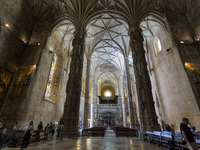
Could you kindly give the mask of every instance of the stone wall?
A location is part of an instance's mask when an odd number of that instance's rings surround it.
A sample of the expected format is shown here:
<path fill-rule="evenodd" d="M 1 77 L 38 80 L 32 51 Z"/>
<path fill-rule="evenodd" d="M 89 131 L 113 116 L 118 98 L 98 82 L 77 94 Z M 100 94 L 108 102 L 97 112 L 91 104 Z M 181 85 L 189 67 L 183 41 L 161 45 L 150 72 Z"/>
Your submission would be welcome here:
<path fill-rule="evenodd" d="M 183 63 L 185 64 L 185 68 L 190 82 L 194 93 L 196 98 L 197 103 L 200 109 L 200 55 L 199 42 L 195 43 L 197 44 L 181 44 L 179 45 L 179 49 L 182 59 Z"/>
<path fill-rule="evenodd" d="M 26 39 L 29 34 L 29 27 L 30 23 L 28 20 L 30 13 L 29 14 L 29 9 L 26 4 L 23 0 L 8 0 L 10 1 L 5 0 L 1 0 L 0 3 L 0 17 L 1 21 L 0 38 L 0 55 L 1 59 L 0 63 L 2 66 L 5 62 L 13 65 L 15 66 L 11 67 L 8 68 L 13 70 L 11 71 L 16 71 L 16 67 L 18 66 L 23 49 L 24 45 L 24 42 L 26 42 Z M 8 24 L 8 27 L 5 26 L 5 24 Z"/>
<path fill-rule="evenodd" d="M 68 60 L 66 50 L 57 40 L 52 44 L 57 48 L 53 50 L 58 56 L 59 61 L 54 81 L 55 83 L 52 87 L 58 92 L 54 92 L 56 97 L 55 103 L 53 102 L 46 101 L 44 97 L 52 60 L 52 55 L 48 49 L 46 43 L 49 35 L 50 23 L 48 19 L 51 18 L 49 5 L 39 3 L 32 3 L 28 1 L 26 2 L 22 0 L 0 0 L 0 18 L 1 22 L 0 31 L 0 73 L 1 79 L 5 80 L 6 89 L 0 90 L 0 101 L 1 99 L 0 108 L 0 118 L 3 122 L 7 120 L 8 122 L 8 128 L 12 128 L 15 121 L 19 122 L 21 130 L 27 125 L 29 121 L 33 120 L 35 127 L 41 120 L 45 123 L 52 121 L 59 121 L 60 117 L 62 116 L 64 103 L 66 96 L 66 88 L 68 69 L 66 65 Z M 40 13 L 32 14 L 30 7 L 38 7 L 34 9 Z M 45 13 L 50 17 L 41 18 Z M 40 7 L 34 6 L 36 4 L 42 6 Z M 41 8 L 41 11 L 36 10 Z"/>
<path fill-rule="evenodd" d="M 159 29 L 157 32 L 162 44 L 162 51 L 158 53 L 158 55 L 155 54 L 153 44 L 150 44 L 149 48 L 150 50 L 152 65 L 152 73 L 151 77 L 152 85 L 152 90 L 155 102 L 156 97 L 155 93 L 157 93 L 157 97 L 160 104 L 160 108 L 162 115 L 162 119 L 168 124 L 174 124 L 177 131 L 179 131 L 179 125 L 183 117 L 189 118 L 191 122 L 196 126 L 198 131 L 200 128 L 199 124 L 200 120 L 199 117 L 200 113 L 199 108 L 197 104 L 196 99 L 189 81 L 179 52 L 177 47 L 174 45 L 168 32 L 163 29 Z"/>
<path fill-rule="evenodd" d="M 37 68 L 34 76 L 31 83 L 30 88 L 27 94 L 27 102 L 28 102 L 22 119 L 22 123 L 19 127 L 23 128 L 27 125 L 29 121 L 33 120 L 34 121 L 34 125 L 36 125 L 41 121 L 42 121 L 44 125 L 45 125 L 50 122 L 60 121 L 61 116 L 62 118 L 64 104 L 66 99 L 66 88 L 68 77 L 68 70 L 66 70 L 67 61 L 68 61 L 66 54 L 66 50 L 62 47 L 57 45 L 57 47 L 55 44 L 56 49 L 52 50 L 52 52 L 51 52 L 46 48 L 42 49 L 42 54 Z M 55 53 L 57 57 L 56 64 L 56 69 L 53 78 L 56 80 L 53 80 L 52 84 L 53 92 L 55 99 L 55 101 L 49 99 L 45 97 L 45 93 L 48 79 L 53 58 L 53 53 Z M 53 82 L 57 82 L 58 83 L 53 83 Z"/>
<path fill-rule="evenodd" d="M 29 9 L 26 4 L 23 0 L 1 0 L 0 3 L 0 38 L 0 77 L 2 81 L 3 82 L 0 82 L 5 84 L 5 89 L 3 89 L 3 96 L 0 97 L 0 118 L 4 121 L 8 119 L 13 118 L 13 115 L 9 118 L 2 118 L 3 112 L 4 114 L 3 109 L 6 108 L 6 114 L 9 114 L 11 109 L 14 113 L 16 109 L 12 109 L 15 104 L 18 104 L 16 96 L 17 97 L 21 92 L 22 94 L 24 90 L 16 91 L 16 93 L 12 95 L 12 97 L 7 96 L 10 95 L 7 93 L 12 93 L 11 87 L 13 86 L 21 86 L 27 82 L 29 77 L 27 75 L 26 78 L 21 85 L 20 84 L 16 85 L 17 84 L 15 83 L 20 81 L 22 76 L 28 72 L 29 70 L 28 68 L 24 68 L 24 72 L 21 72 L 22 68 L 18 69 L 21 63 L 21 57 L 25 47 L 25 43 L 27 38 L 29 34 L 29 27 L 30 23 L 27 18 L 30 18 L 30 14 Z M 9 103 L 12 103 L 9 107 L 5 105 L 5 100 L 10 98 Z"/>

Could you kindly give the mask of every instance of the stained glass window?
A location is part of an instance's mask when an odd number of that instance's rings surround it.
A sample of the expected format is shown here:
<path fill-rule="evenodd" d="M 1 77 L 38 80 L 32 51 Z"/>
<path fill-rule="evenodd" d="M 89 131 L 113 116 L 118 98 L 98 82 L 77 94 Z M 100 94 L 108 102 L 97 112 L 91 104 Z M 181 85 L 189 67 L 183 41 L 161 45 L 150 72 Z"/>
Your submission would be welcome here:
<path fill-rule="evenodd" d="M 56 62 L 56 55 L 54 55 L 53 62 L 52 61 L 51 71 L 50 72 L 48 81 L 46 89 L 45 96 L 49 97 L 50 96 L 50 92 L 53 78 L 55 72 Z"/>

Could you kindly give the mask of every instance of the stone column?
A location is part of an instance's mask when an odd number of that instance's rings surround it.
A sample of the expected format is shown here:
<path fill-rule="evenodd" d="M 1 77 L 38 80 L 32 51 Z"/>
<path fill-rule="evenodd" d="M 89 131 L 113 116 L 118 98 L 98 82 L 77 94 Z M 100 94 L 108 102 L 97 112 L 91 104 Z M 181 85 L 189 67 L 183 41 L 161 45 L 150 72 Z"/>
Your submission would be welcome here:
<path fill-rule="evenodd" d="M 94 121 L 94 106 L 95 92 L 94 94 L 95 88 L 95 75 L 93 75 L 92 78 L 92 88 L 91 101 L 91 112 L 90 123 L 90 127 L 91 127 L 95 126 L 93 125 Z"/>
<path fill-rule="evenodd" d="M 85 92 L 85 96 L 84 109 L 84 116 L 83 125 L 83 129 L 87 129 L 88 127 L 88 119 L 89 105 L 89 97 L 90 83 L 90 66 L 91 62 L 90 57 L 88 60 L 87 58 L 87 63 L 86 78 Z"/>
<path fill-rule="evenodd" d="M 118 86 L 119 84 L 118 93 L 118 106 L 119 116 L 119 120 L 118 125 L 122 125 L 123 124 L 123 120 L 122 107 L 122 103 L 121 92 L 121 88 L 120 81 L 119 79 L 119 83 Z"/>
<path fill-rule="evenodd" d="M 94 96 L 95 94 L 94 99 L 94 120 L 93 125 L 96 125 L 98 124 L 98 98 L 97 100 L 98 96 L 97 85 L 97 83 L 95 83 L 94 92 Z M 96 124 L 94 124 L 94 123 L 95 123 Z"/>
<path fill-rule="evenodd" d="M 131 83 L 130 72 L 129 63 L 129 59 L 127 58 L 125 58 L 126 74 L 127 72 L 126 76 L 127 84 L 127 94 L 128 98 L 127 96 L 128 100 L 128 108 L 130 123 L 130 128 L 135 128 L 134 118 L 133 109 L 134 111 L 133 106 L 132 96 L 131 87 Z"/>
<path fill-rule="evenodd" d="M 123 126 L 126 127 L 127 127 L 126 116 L 126 107 L 124 95 L 124 76 L 122 75 L 120 76 L 121 86 L 121 97 L 122 107 L 123 121 Z"/>
<path fill-rule="evenodd" d="M 151 131 L 155 130 L 159 130 L 159 128 L 155 111 L 153 98 L 151 89 L 151 83 L 147 68 L 147 63 L 145 57 L 145 51 L 143 46 L 143 42 L 142 29 L 138 26 L 137 26 L 133 28 L 130 28 L 129 32 L 130 40 L 130 44 L 132 51 L 133 63 L 135 74 L 137 92 L 139 108 L 140 121 L 141 125 L 140 124 L 141 132 L 143 132 L 143 134 L 146 130 Z"/>
<path fill-rule="evenodd" d="M 63 136 L 65 137 L 72 136 L 79 136 L 78 128 L 79 114 L 80 101 L 81 91 L 82 72 L 83 68 L 84 52 L 84 48 L 85 42 L 86 32 L 80 30 L 76 30 L 74 34 L 74 38 L 72 43 L 73 47 L 73 51 L 71 59 L 71 64 L 70 69 L 69 80 L 68 80 L 66 92 L 67 92 L 66 101 L 64 107 L 64 111 L 63 116 L 61 120 L 62 121 L 64 122 Z"/>

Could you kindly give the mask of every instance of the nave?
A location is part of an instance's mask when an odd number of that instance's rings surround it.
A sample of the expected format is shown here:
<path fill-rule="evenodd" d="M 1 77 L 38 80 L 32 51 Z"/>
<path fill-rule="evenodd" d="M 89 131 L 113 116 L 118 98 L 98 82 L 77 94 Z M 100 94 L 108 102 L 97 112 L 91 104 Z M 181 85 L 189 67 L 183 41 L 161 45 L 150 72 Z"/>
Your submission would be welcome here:
<path fill-rule="evenodd" d="M 52 133 L 53 129 L 62 133 L 64 141 L 52 141 L 30 144 L 31 149 L 63 149 L 87 149 L 86 145 L 106 150 L 108 143 L 113 149 L 124 148 L 131 149 L 130 140 L 135 139 L 132 143 L 135 149 L 155 149 L 156 145 L 150 145 L 134 138 L 117 138 L 110 136 L 102 138 L 89 138 L 81 137 L 77 139 L 68 138 L 80 136 L 79 129 L 90 130 L 95 127 L 122 127 L 124 131 L 136 130 L 140 135 L 144 135 L 148 132 L 156 131 L 158 139 L 164 131 L 170 132 L 170 142 L 176 132 L 181 141 L 181 147 L 188 147 L 182 144 L 183 138 L 181 132 L 180 123 L 197 139 L 192 139 L 192 143 L 196 145 L 195 140 L 199 140 L 200 130 L 200 15 L 200 0 L 67 0 L 0 0 L 0 148 L 9 143 L 9 137 L 16 146 L 15 139 L 20 143 L 16 134 L 21 133 L 20 138 L 27 137 L 22 143 L 28 143 L 32 137 L 29 132 L 47 134 Z M 39 122 L 42 127 L 38 129 Z"/>

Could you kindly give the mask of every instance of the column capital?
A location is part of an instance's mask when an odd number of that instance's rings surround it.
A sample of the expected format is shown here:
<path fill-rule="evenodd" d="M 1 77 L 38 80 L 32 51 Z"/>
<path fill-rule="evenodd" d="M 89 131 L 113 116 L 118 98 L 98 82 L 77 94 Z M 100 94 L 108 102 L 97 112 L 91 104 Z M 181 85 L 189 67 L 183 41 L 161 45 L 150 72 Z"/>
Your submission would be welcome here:
<path fill-rule="evenodd" d="M 126 61 L 130 61 L 128 60 L 130 59 L 125 57 L 124 60 Z"/>
<path fill-rule="evenodd" d="M 91 58 L 89 58 L 91 57 L 87 58 L 87 62 L 91 62 Z"/>
<path fill-rule="evenodd" d="M 74 32 L 74 38 L 72 44 L 73 46 L 77 44 L 80 45 L 84 45 L 85 43 L 85 38 L 87 35 L 86 31 L 83 29 L 84 30 L 76 29 Z"/>
<path fill-rule="evenodd" d="M 75 29 L 74 34 L 74 36 L 80 35 L 85 36 L 87 35 L 87 33 L 86 29 L 82 28 L 78 29 Z"/>

